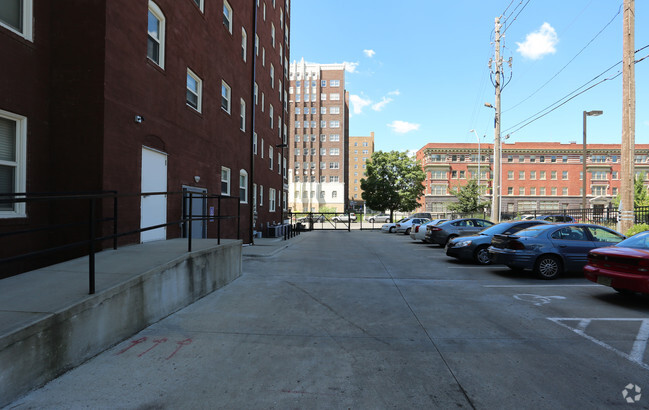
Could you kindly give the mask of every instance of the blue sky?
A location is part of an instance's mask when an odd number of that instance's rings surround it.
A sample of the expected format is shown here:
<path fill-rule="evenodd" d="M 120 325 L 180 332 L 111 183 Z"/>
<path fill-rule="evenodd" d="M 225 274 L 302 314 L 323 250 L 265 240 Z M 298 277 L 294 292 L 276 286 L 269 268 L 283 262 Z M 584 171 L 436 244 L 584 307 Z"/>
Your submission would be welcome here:
<path fill-rule="evenodd" d="M 586 84 L 590 85 L 621 72 L 621 63 L 592 82 L 588 83 L 622 59 L 623 0 L 465 0 L 449 1 L 427 0 L 406 0 L 399 2 L 384 0 L 293 0 L 291 4 L 291 61 L 303 59 L 316 63 L 348 63 L 345 85 L 351 96 L 350 119 L 350 136 L 363 136 L 375 131 L 375 150 L 416 150 L 430 142 L 476 142 L 476 136 L 468 130 L 475 129 L 483 142 L 492 143 L 494 136 L 494 110 L 483 106 L 485 102 L 494 103 L 494 88 L 490 79 L 488 63 L 494 52 L 493 38 L 495 17 L 508 16 L 502 53 L 505 61 L 512 57 L 512 67 L 505 70 L 509 82 L 502 92 L 502 135 L 512 134 L 508 142 L 582 142 L 582 111 L 603 110 L 603 116 L 588 118 L 588 143 L 620 143 L 622 126 L 622 76 L 607 81 L 578 96 L 547 115 L 518 130 L 516 125 L 555 103 Z M 636 143 L 649 143 L 649 58 L 636 64 Z M 649 0 L 635 1 L 635 50 L 649 45 Z M 636 54 L 636 60 L 649 55 L 649 47 Z"/>

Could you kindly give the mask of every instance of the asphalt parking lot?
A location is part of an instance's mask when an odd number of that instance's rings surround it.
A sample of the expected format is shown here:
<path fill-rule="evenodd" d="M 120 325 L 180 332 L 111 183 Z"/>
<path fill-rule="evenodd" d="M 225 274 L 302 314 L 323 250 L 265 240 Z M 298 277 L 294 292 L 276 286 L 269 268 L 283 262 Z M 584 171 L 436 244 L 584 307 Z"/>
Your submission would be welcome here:
<path fill-rule="evenodd" d="M 243 259 L 244 275 L 231 284 L 155 324 L 17 402 L 7 408 L 452 408 L 516 409 L 525 408 L 609 408 L 617 406 L 649 407 L 649 355 L 646 350 L 649 333 L 649 297 L 625 296 L 573 274 L 548 282 L 498 266 L 479 266 L 449 259 L 439 247 L 413 242 L 409 236 L 356 230 L 346 231 L 318 231 L 302 233 L 300 241 L 272 257 Z"/>

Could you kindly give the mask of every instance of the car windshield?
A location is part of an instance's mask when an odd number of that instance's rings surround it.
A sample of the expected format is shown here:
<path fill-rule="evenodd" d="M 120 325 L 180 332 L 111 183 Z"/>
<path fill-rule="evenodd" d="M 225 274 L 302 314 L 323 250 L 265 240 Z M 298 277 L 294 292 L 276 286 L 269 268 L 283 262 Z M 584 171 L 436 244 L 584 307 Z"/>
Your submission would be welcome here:
<path fill-rule="evenodd" d="M 539 225 L 533 226 L 515 233 L 514 235 L 521 237 L 535 237 L 537 236 L 548 229 L 549 229 L 553 226 L 547 224 L 541 224 L 543 225 Z"/>
<path fill-rule="evenodd" d="M 635 235 L 622 241 L 615 245 L 615 246 L 619 247 L 623 247 L 639 249 L 649 249 L 649 230 Z"/>
<path fill-rule="evenodd" d="M 404 218 L 400 220 L 396 223 L 399 223 L 404 222 L 410 219 L 408 218 Z"/>
<path fill-rule="evenodd" d="M 510 223 L 498 223 L 500 224 L 493 225 L 480 231 L 479 234 L 481 235 L 485 235 L 490 236 L 503 233 L 504 232 L 514 224 Z"/>

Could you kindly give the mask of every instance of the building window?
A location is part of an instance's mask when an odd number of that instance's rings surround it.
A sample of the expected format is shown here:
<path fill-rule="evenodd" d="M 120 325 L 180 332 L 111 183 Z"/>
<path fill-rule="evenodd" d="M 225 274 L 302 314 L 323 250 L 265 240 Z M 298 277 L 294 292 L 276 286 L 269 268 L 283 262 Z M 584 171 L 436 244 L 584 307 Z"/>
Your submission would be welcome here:
<path fill-rule="evenodd" d="M 189 69 L 187 71 L 187 84 L 186 101 L 188 105 L 197 111 L 201 113 L 202 87 L 202 80 L 194 73 Z"/>
<path fill-rule="evenodd" d="M 557 180 L 557 171 L 551 171 L 551 179 L 553 180 Z M 556 163 L 556 160 L 555 161 Z"/>
<path fill-rule="evenodd" d="M 247 60 L 247 34 L 244 28 L 242 26 L 242 39 L 241 43 L 242 51 L 242 58 L 245 63 Z"/>
<path fill-rule="evenodd" d="M 530 171 L 530 180 L 536 180 L 536 171 Z"/>
<path fill-rule="evenodd" d="M 195 4 L 198 6 L 202 13 L 204 10 L 204 0 L 194 0 Z"/>
<path fill-rule="evenodd" d="M 562 190 L 562 195 L 564 196 L 568 196 L 568 189 L 567 187 L 563 187 Z"/>
<path fill-rule="evenodd" d="M 231 35 L 232 33 L 232 28 L 233 14 L 232 9 L 227 0 L 223 0 L 223 23 L 226 27 L 228 30 Z"/>
<path fill-rule="evenodd" d="M 510 171 L 512 170 L 508 171 L 507 176 L 508 180 L 513 180 L 514 178 L 514 171 Z"/>
<path fill-rule="evenodd" d="M 227 112 L 229 115 L 231 111 L 231 89 L 229 85 L 223 81 L 222 82 L 222 91 L 221 108 Z"/>
<path fill-rule="evenodd" d="M 276 209 L 276 190 L 273 188 L 269 188 L 269 210 L 270 212 L 274 212 Z"/>
<path fill-rule="evenodd" d="M 329 165 L 329 169 L 339 169 L 339 162 L 330 162 Z"/>
<path fill-rule="evenodd" d="M 269 151 L 268 149 L 269 156 L 268 154 L 269 160 L 269 169 L 273 170 L 273 147 L 271 146 L 269 146 Z"/>
<path fill-rule="evenodd" d="M 539 190 L 539 192 L 541 196 L 545 196 L 546 194 L 546 188 L 544 187 L 540 187 Z"/>
<path fill-rule="evenodd" d="M 551 190 L 551 194 L 552 196 L 556 196 L 557 194 L 557 189 L 556 187 L 552 187 Z"/>
<path fill-rule="evenodd" d="M 330 142 L 339 142 L 339 138 L 341 137 L 337 134 L 331 134 L 330 137 Z"/>
<path fill-rule="evenodd" d="M 338 93 L 331 93 L 329 97 L 330 101 L 336 101 L 340 100 L 340 94 Z"/>
<path fill-rule="evenodd" d="M 337 198 L 337 191 L 332 191 L 332 198 Z"/>
<path fill-rule="evenodd" d="M 513 195 L 513 187 L 508 187 L 507 190 L 507 195 Z"/>
<path fill-rule="evenodd" d="M 253 151 L 256 156 L 257 154 L 257 141 L 258 139 L 256 131 L 254 134 L 253 132 Z"/>
<path fill-rule="evenodd" d="M 339 181 L 339 176 L 330 176 L 329 178 L 329 182 L 333 182 L 338 183 Z"/>
<path fill-rule="evenodd" d="M 276 35 L 274 23 L 271 22 L 271 39 L 273 48 L 275 48 L 275 43 Z"/>
<path fill-rule="evenodd" d="M 545 180 L 546 178 L 546 171 L 540 171 L 540 178 L 538 179 L 542 180 Z"/>
<path fill-rule="evenodd" d="M 524 155 L 519 155 L 519 161 L 517 162 L 521 163 L 524 163 L 525 157 Z"/>
<path fill-rule="evenodd" d="M 270 69 L 271 87 L 272 88 L 274 89 L 274 75 L 275 77 L 274 70 L 274 66 L 271 62 Z"/>
<path fill-rule="evenodd" d="M 530 195 L 536 195 L 536 189 L 535 187 L 531 187 L 530 190 Z"/>
<path fill-rule="evenodd" d="M 525 187 L 519 187 L 519 195 L 525 195 Z"/>
<path fill-rule="evenodd" d="M 329 124 L 330 128 L 339 128 L 340 126 L 340 122 L 338 121 L 330 121 Z"/>
<path fill-rule="evenodd" d="M 26 128 L 26 118 L 4 111 L 0 110 L 0 194 L 13 193 L 26 191 Z M 0 218 L 15 217 L 23 217 L 26 215 L 25 210 L 25 203 L 0 203 Z"/>
<path fill-rule="evenodd" d="M 510 154 L 507 158 L 507 162 L 511 163 L 512 161 L 513 163 L 513 156 L 511 155 Z"/>
<path fill-rule="evenodd" d="M 240 129 L 245 132 L 246 126 L 246 104 L 244 100 L 240 98 Z"/>
<path fill-rule="evenodd" d="M 525 171 L 519 171 L 519 180 L 525 180 Z"/>
<path fill-rule="evenodd" d="M 339 155 L 339 148 L 330 148 L 329 153 L 329 155 Z"/>
<path fill-rule="evenodd" d="M 274 118 L 273 120 L 274 112 L 274 108 L 272 104 L 270 104 L 269 107 L 270 126 L 271 129 L 275 128 L 274 127 Z"/>
<path fill-rule="evenodd" d="M 562 157 L 562 161 L 563 163 L 567 163 L 568 161 L 568 157 L 567 155 L 563 155 Z"/>
<path fill-rule="evenodd" d="M 164 15 L 158 6 L 154 2 L 150 1 L 148 7 L 148 28 L 147 51 L 147 57 L 161 67 L 164 68 L 165 33 L 165 19 Z M 0 15 L 0 21 L 4 20 Z"/>
<path fill-rule="evenodd" d="M 229 196 L 230 194 L 230 181 L 231 171 L 230 169 L 226 167 L 222 167 L 221 170 L 221 194 Z"/>
<path fill-rule="evenodd" d="M 530 163 L 535 163 L 536 161 L 536 157 L 533 155 L 531 155 L 530 158 Z"/>
<path fill-rule="evenodd" d="M 338 80 L 330 80 L 330 87 L 339 87 L 340 85 L 340 81 Z"/>
<path fill-rule="evenodd" d="M 263 185 L 260 185 L 259 190 L 259 206 L 261 207 L 263 206 L 263 202 L 264 194 L 263 196 L 264 190 L 264 189 Z"/>
<path fill-rule="evenodd" d="M 244 169 L 240 170 L 239 187 L 240 191 L 239 192 L 240 202 L 243 203 L 247 203 L 248 178 L 248 174 Z"/>
<path fill-rule="evenodd" d="M 562 171 L 562 180 L 568 180 L 568 171 Z"/>

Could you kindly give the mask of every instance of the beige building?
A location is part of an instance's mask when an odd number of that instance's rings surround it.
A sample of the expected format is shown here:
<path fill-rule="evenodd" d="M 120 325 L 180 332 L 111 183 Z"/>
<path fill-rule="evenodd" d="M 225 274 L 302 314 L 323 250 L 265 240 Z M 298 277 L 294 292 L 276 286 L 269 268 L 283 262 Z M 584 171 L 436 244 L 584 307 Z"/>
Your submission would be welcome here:
<path fill-rule="evenodd" d="M 362 191 L 360 182 L 366 175 L 366 162 L 370 160 L 374 151 L 374 132 L 370 132 L 370 136 L 349 137 L 349 168 L 348 172 L 349 188 L 349 203 L 351 207 L 359 211 L 363 210 L 364 204 L 362 197 Z"/>
<path fill-rule="evenodd" d="M 289 163 L 288 171 L 289 191 L 288 206 L 294 212 L 316 212 L 325 207 L 341 212 L 348 208 L 349 191 L 348 185 L 349 107 L 349 95 L 345 88 L 345 64 L 312 64 L 302 61 L 291 63 L 289 75 Z"/>

